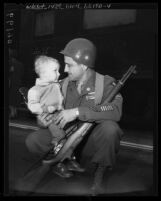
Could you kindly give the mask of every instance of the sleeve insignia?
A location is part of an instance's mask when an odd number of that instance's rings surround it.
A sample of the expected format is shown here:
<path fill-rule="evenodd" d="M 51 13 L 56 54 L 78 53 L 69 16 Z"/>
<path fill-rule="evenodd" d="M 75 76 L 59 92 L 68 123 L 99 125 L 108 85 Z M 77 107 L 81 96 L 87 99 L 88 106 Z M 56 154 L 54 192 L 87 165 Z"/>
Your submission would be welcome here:
<path fill-rule="evenodd" d="M 113 110 L 113 107 L 110 105 L 106 105 L 108 106 L 101 106 L 101 110 L 104 111 L 109 111 Z"/>

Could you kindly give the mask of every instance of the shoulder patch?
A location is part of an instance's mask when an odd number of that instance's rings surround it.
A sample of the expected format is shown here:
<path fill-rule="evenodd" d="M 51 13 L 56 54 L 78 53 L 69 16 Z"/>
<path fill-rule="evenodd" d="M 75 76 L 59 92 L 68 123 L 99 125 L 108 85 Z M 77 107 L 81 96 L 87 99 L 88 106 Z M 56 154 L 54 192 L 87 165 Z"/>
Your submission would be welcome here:
<path fill-rule="evenodd" d="M 116 81 L 113 77 L 106 75 L 105 76 L 104 82 L 106 86 L 113 84 L 111 85 L 115 86 L 115 81 Z"/>

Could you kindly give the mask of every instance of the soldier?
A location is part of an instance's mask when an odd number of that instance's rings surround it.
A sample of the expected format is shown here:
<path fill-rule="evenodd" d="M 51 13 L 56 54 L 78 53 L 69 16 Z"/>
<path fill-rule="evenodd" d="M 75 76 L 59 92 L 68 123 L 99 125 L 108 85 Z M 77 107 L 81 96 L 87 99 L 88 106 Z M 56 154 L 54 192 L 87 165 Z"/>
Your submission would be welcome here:
<path fill-rule="evenodd" d="M 71 122 L 77 119 L 86 122 L 95 122 L 96 124 L 89 136 L 82 150 L 80 162 L 85 168 L 89 165 L 95 164 L 96 169 L 92 190 L 96 193 L 102 192 L 102 181 L 105 170 L 110 169 L 114 166 L 116 159 L 116 155 L 118 152 L 121 138 L 123 133 L 117 122 L 120 120 L 122 113 L 122 105 L 123 99 L 121 94 L 117 94 L 111 104 L 106 101 L 109 92 L 113 86 L 115 79 L 107 75 L 103 76 L 103 85 L 99 84 L 101 80 L 94 69 L 94 65 L 96 56 L 96 48 L 92 42 L 83 38 L 78 38 L 69 42 L 61 53 L 64 55 L 65 67 L 65 72 L 68 73 L 68 77 L 62 82 L 62 88 L 65 100 L 64 110 L 59 113 L 56 118 L 51 115 L 47 116 L 45 115 L 38 119 L 39 125 L 47 126 L 54 120 L 62 129 L 69 122 Z M 47 129 L 41 129 L 29 135 L 26 141 L 28 148 L 33 152 L 42 152 L 48 151 L 51 138 L 51 136 Z M 59 162 L 53 169 L 53 171 L 62 177 L 72 177 L 72 171 L 77 171 L 81 172 L 85 170 L 79 166 L 81 165 L 73 158 L 67 162 Z M 102 90 L 102 96 L 99 104 L 95 104 L 96 97 Z"/>

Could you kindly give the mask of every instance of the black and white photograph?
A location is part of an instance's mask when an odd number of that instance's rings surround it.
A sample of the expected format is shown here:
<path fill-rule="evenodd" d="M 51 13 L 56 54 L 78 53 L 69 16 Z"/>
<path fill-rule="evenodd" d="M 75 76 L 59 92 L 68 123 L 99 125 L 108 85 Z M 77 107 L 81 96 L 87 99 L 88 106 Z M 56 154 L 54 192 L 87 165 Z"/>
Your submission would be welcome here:
<path fill-rule="evenodd" d="M 84 196 L 90 197 L 107 196 L 158 196 L 158 190 L 158 129 L 157 81 L 158 71 L 158 3 L 106 3 L 4 3 L 4 67 L 6 74 L 5 85 L 6 111 L 5 115 L 6 125 L 4 136 L 4 170 L 4 196 Z"/>

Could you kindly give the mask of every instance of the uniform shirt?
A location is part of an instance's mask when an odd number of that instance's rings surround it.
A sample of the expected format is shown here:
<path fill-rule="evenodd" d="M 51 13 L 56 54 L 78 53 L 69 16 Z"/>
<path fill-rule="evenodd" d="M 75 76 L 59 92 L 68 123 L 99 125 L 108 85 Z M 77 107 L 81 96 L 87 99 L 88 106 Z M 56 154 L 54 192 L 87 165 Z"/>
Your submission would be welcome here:
<path fill-rule="evenodd" d="M 96 72 L 92 70 L 90 70 L 90 75 L 88 76 L 86 81 L 82 87 L 82 89 L 81 94 L 78 93 L 77 88 L 76 82 L 72 81 L 71 80 L 68 84 L 65 101 L 64 100 L 65 108 L 65 109 L 69 109 L 78 107 L 79 113 L 79 117 L 78 117 L 81 121 L 94 122 L 98 123 L 102 121 L 107 120 L 119 121 L 121 117 L 122 113 L 122 105 L 123 99 L 121 95 L 122 94 L 117 94 L 112 102 L 108 103 L 106 100 L 108 96 L 108 94 L 112 88 L 113 87 L 112 83 L 116 80 L 115 79 L 105 74 L 104 85 L 103 95 L 102 99 L 101 104 L 97 105 L 95 105 L 95 84 Z M 111 84 L 108 83 L 110 82 Z"/>
<path fill-rule="evenodd" d="M 31 112 L 36 114 L 40 114 L 46 111 L 46 106 L 54 106 L 58 108 L 58 109 L 62 108 L 63 97 L 60 88 L 60 84 L 58 83 L 47 83 L 43 82 L 39 79 L 36 79 L 36 84 L 29 90 L 28 95 L 28 107 Z"/>

